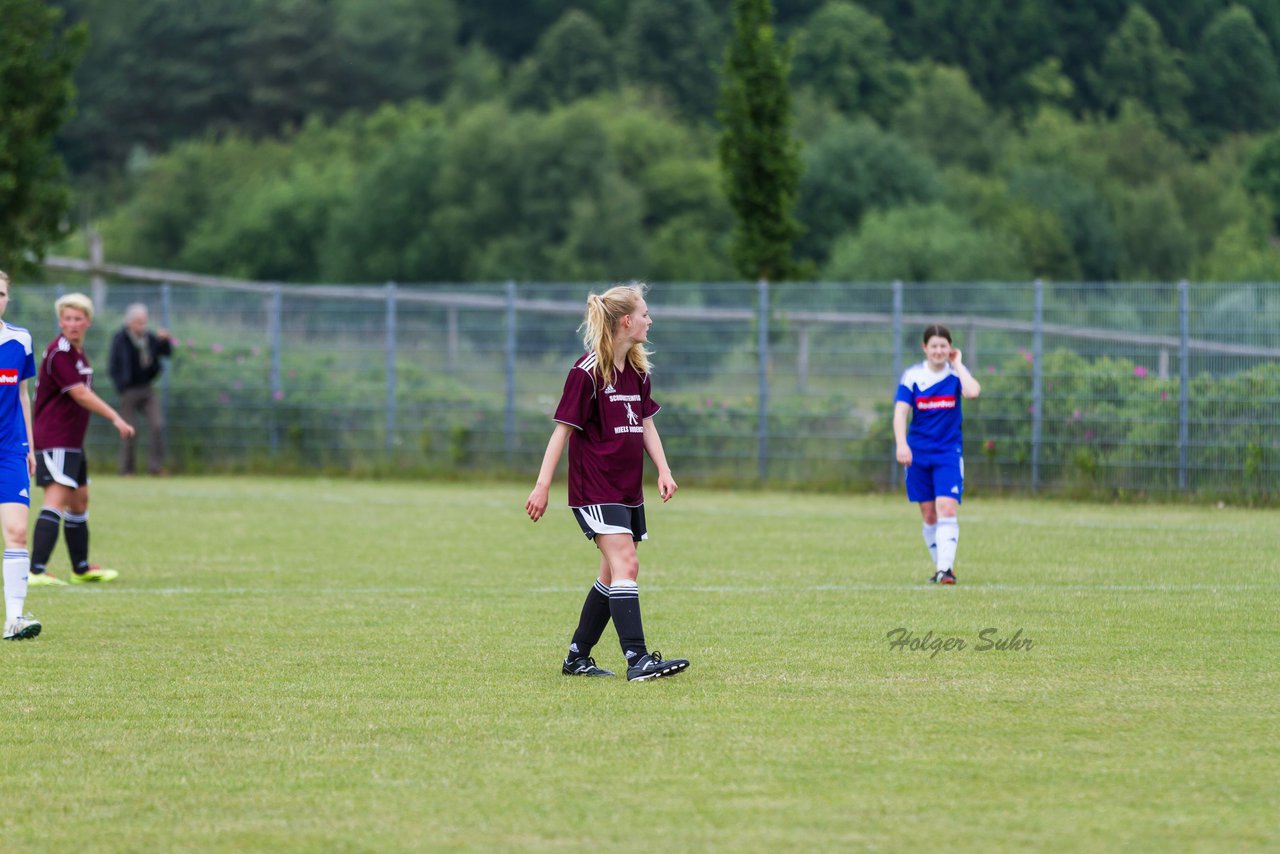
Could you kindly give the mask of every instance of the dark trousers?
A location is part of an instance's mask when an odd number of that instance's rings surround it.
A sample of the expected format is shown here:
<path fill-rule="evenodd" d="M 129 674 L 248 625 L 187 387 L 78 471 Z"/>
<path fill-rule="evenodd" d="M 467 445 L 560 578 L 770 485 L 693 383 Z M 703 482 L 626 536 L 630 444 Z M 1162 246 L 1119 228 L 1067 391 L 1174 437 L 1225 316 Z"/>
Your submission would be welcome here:
<path fill-rule="evenodd" d="M 164 423 L 159 398 L 151 385 L 127 388 L 120 395 L 120 415 L 137 429 L 137 416 L 139 409 L 146 416 L 149 443 L 148 473 L 159 474 L 163 468 L 164 446 Z M 135 438 L 121 438 L 119 468 L 121 475 L 133 473 L 135 466 Z"/>

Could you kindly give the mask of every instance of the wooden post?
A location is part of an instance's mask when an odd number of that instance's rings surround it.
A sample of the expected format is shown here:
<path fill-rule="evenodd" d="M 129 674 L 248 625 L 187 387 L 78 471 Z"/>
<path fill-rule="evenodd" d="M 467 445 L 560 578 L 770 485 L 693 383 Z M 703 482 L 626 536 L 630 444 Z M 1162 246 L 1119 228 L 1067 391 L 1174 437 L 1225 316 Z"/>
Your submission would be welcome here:
<path fill-rule="evenodd" d="M 105 262 L 104 245 L 102 235 L 95 230 L 91 229 L 87 233 L 88 243 L 88 248 L 92 270 L 90 279 L 91 297 L 97 312 L 104 312 L 107 296 L 107 286 L 104 278 L 100 271 Z"/>

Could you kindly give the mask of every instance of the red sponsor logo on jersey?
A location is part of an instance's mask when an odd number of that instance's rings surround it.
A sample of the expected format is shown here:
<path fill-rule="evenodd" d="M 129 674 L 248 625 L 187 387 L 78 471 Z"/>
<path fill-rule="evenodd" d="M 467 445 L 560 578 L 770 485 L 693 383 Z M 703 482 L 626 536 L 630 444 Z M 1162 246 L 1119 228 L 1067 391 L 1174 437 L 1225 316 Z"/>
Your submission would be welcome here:
<path fill-rule="evenodd" d="M 956 399 L 954 395 L 939 396 L 921 397 L 916 399 L 916 409 L 922 411 L 926 410 L 949 409 L 953 409 L 956 405 Z"/>
<path fill-rule="evenodd" d="M 17 369 L 0 369 L 0 385 L 17 385 L 19 382 L 19 373 Z"/>

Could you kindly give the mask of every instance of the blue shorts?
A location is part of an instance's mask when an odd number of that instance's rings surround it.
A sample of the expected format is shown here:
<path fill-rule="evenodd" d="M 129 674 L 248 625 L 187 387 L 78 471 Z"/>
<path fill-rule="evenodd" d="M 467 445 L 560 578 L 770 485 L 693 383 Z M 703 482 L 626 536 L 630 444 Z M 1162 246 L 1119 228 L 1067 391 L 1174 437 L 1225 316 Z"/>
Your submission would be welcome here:
<path fill-rule="evenodd" d="M 26 457 L 13 454 L 0 455 L 0 504 L 12 503 L 30 506 L 30 490 L 31 484 Z"/>
<path fill-rule="evenodd" d="M 913 452 L 913 464 L 905 468 L 905 481 L 908 500 L 912 502 L 922 502 L 933 501 L 938 498 L 950 498 L 960 502 L 963 494 L 963 457 L 958 453 L 950 453 L 918 454 Z"/>

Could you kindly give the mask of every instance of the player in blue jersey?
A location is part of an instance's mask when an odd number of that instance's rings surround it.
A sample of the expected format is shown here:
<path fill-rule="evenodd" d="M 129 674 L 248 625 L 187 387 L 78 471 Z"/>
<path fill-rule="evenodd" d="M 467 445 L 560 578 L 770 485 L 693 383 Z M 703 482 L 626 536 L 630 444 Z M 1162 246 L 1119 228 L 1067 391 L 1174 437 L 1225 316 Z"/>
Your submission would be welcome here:
<path fill-rule="evenodd" d="M 958 542 L 958 511 L 963 491 L 962 421 L 961 398 L 976 399 L 981 393 L 980 384 L 963 364 L 961 350 L 952 346 L 952 335 L 943 325 L 931 325 L 925 329 L 921 342 L 926 361 L 908 368 L 903 374 L 896 394 L 893 421 L 897 461 L 905 467 L 905 479 L 908 499 L 919 504 L 923 520 L 923 536 L 936 568 L 929 581 L 945 584 L 955 584 L 954 564 Z"/>
<path fill-rule="evenodd" d="M 0 320 L 0 524 L 4 539 L 3 578 L 5 613 L 3 640 L 19 640 L 33 638 L 41 632 L 41 623 L 22 613 L 27 592 L 30 561 L 27 545 L 31 478 L 36 468 L 32 438 L 31 400 L 27 381 L 35 375 L 32 338 L 29 331 Z M 11 285 L 8 275 L 0 270 L 0 319 L 7 308 Z"/>

